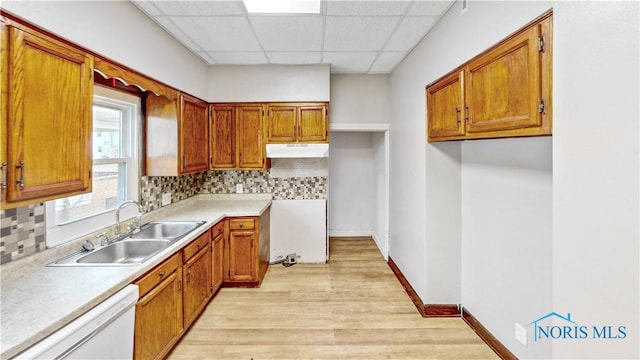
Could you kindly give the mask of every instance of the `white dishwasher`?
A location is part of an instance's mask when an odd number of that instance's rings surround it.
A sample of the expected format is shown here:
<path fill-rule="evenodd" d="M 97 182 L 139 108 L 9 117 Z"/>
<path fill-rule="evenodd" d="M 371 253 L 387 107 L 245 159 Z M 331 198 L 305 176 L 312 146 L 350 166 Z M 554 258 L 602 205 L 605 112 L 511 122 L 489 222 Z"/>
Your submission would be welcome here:
<path fill-rule="evenodd" d="M 75 320 L 17 356 L 15 359 L 106 359 L 112 360 L 121 359 L 133 359 L 133 348 L 135 317 L 135 305 L 138 299 L 138 285 L 129 285 L 113 295 Z"/>

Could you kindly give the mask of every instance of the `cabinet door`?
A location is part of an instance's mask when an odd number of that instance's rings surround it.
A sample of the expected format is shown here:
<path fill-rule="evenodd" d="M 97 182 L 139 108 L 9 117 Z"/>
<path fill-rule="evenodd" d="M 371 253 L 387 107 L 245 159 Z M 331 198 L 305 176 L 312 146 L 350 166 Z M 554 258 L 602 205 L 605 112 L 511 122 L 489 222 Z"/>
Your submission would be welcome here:
<path fill-rule="evenodd" d="M 181 113 L 180 140 L 181 151 L 180 164 L 180 173 L 182 174 L 205 171 L 209 168 L 209 127 L 208 104 L 195 98 L 185 95 L 181 95 Z"/>
<path fill-rule="evenodd" d="M 298 126 L 297 119 L 297 106 L 287 106 L 269 105 L 268 110 L 267 133 L 267 143 L 290 143 L 296 141 L 298 133 L 297 126 Z"/>
<path fill-rule="evenodd" d="M 464 106 L 464 92 L 463 84 L 464 72 L 461 71 L 450 74 L 427 88 L 427 119 L 428 137 L 429 141 L 435 140 L 439 138 L 446 138 L 454 136 L 462 136 L 465 132 L 464 115 L 465 111 Z"/>
<path fill-rule="evenodd" d="M 211 293 L 211 261 L 209 243 L 207 243 L 207 246 L 202 248 L 190 259 L 186 263 L 183 268 L 184 284 L 184 328 L 188 328 L 197 317 L 206 305 Z"/>
<path fill-rule="evenodd" d="M 211 169 L 232 169 L 236 167 L 236 154 L 235 113 L 236 115 L 235 107 L 230 105 L 212 105 L 210 128 L 210 135 Z"/>
<path fill-rule="evenodd" d="M 541 99 L 541 55 L 538 49 L 538 39 L 539 33 L 538 26 L 532 26 L 501 44 L 473 61 L 467 66 L 466 81 L 466 101 L 469 108 L 467 131 L 471 133 L 532 127 L 540 126 L 542 122 L 542 115 L 539 111 L 539 103 Z"/>
<path fill-rule="evenodd" d="M 164 96 L 157 96 L 151 92 L 147 92 L 145 99 L 145 175 L 150 176 L 178 176 L 178 161 L 177 161 L 179 150 L 177 138 L 178 134 L 178 104 L 176 99 L 169 99 Z"/>
<path fill-rule="evenodd" d="M 7 176 L 7 146 L 6 141 L 7 137 L 8 99 L 8 33 L 7 28 L 1 17 L 0 19 L 0 204 L 4 204 L 6 200 Z"/>
<path fill-rule="evenodd" d="M 170 351 L 181 335 L 183 328 L 183 308 L 181 284 L 182 280 L 182 269 L 178 268 L 152 290 L 140 299 L 136 306 L 135 321 L 135 336 L 134 359 L 161 359 Z"/>
<path fill-rule="evenodd" d="M 224 234 L 220 234 L 214 238 L 212 242 L 212 280 L 213 294 L 221 287 L 223 280 L 223 271 L 224 267 L 223 262 L 224 248 L 223 250 L 224 240 Z"/>
<path fill-rule="evenodd" d="M 298 136 L 297 140 L 300 142 L 328 142 L 328 124 L 327 109 L 326 105 L 315 105 L 313 106 L 303 106 L 299 107 L 299 113 Z"/>
<path fill-rule="evenodd" d="M 255 231 L 230 231 L 229 236 L 229 281 L 257 281 L 257 263 L 258 263 L 256 246 L 257 244 L 257 237 Z"/>
<path fill-rule="evenodd" d="M 91 152 L 93 73 L 93 56 L 31 30 L 22 30 L 8 25 L 9 35 L 9 50 L 8 77 L 9 81 L 8 112 L 8 163 L 7 176 L 8 180 L 7 197 L 8 202 L 23 200 L 51 198 L 91 191 Z"/>
<path fill-rule="evenodd" d="M 262 121 L 263 109 L 261 105 L 253 106 L 238 106 L 236 109 L 237 113 L 236 122 L 238 160 L 237 165 L 239 169 L 262 169 L 265 165 L 265 148 L 262 138 Z"/>

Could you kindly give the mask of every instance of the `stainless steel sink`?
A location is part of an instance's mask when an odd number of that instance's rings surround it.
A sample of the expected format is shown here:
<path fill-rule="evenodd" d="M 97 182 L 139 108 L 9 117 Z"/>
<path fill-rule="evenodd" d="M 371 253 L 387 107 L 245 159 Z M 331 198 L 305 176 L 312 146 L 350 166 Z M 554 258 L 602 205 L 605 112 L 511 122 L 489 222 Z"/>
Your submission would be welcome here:
<path fill-rule="evenodd" d="M 143 225 L 139 231 L 130 235 L 129 238 L 134 239 L 160 239 L 177 240 L 203 224 L 203 221 L 193 222 L 195 221 L 176 221 L 174 222 L 151 222 Z"/>
<path fill-rule="evenodd" d="M 143 225 L 140 230 L 130 234 L 124 234 L 114 242 L 103 247 L 99 247 L 92 251 L 84 251 L 73 254 L 48 265 L 49 266 L 122 266 L 140 264 L 149 259 L 174 243 L 205 223 L 205 221 L 169 221 L 165 222 L 153 222 Z"/>
<path fill-rule="evenodd" d="M 147 259 L 169 246 L 170 240 L 141 240 L 135 241 L 123 240 L 109 245 L 94 251 L 76 260 L 77 263 L 84 264 L 103 264 L 107 263 L 114 264 L 138 264 L 143 262 Z"/>

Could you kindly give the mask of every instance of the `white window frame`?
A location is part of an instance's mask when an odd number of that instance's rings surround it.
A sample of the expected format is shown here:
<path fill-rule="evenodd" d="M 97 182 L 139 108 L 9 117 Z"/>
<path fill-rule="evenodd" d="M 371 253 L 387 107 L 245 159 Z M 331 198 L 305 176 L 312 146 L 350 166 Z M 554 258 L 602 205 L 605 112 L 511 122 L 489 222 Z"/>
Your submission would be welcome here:
<path fill-rule="evenodd" d="M 123 158 L 94 159 L 92 165 L 119 163 L 125 163 L 127 168 L 126 189 L 126 200 L 134 199 L 139 201 L 140 175 L 140 149 L 142 129 L 141 112 L 141 101 L 139 97 L 119 91 L 99 86 L 94 86 L 94 94 L 93 103 L 100 106 L 116 107 L 130 114 L 130 124 L 123 131 L 131 131 L 130 144 L 122 149 Z M 55 200 L 45 202 L 46 230 L 46 235 L 45 239 L 47 247 L 56 246 L 78 238 L 115 224 L 115 209 L 109 210 L 83 218 L 76 219 L 69 222 L 57 225 L 55 214 Z M 137 207 L 127 207 L 122 210 L 120 216 L 122 222 L 137 215 Z"/>

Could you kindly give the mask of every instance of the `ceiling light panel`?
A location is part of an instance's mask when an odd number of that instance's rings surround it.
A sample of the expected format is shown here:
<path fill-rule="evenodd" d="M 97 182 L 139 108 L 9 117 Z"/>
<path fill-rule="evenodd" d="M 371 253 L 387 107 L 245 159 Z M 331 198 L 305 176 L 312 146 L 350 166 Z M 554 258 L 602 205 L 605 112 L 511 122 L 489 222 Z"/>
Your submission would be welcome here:
<path fill-rule="evenodd" d="M 331 73 L 367 73 L 370 67 L 377 54 L 376 52 L 359 52 L 355 53 L 351 52 L 350 53 L 342 52 L 325 52 L 323 55 L 323 63 L 331 63 Z"/>
<path fill-rule="evenodd" d="M 165 15 L 188 16 L 200 16 L 223 15 L 241 15 L 245 14 L 242 2 L 238 1 L 153 1 L 153 4 L 162 11 Z"/>
<path fill-rule="evenodd" d="M 320 64 L 322 56 L 320 52 L 267 52 L 267 56 L 270 63 L 275 64 L 287 64 L 291 65 L 302 64 Z"/>
<path fill-rule="evenodd" d="M 321 51 L 322 43 L 322 17 L 318 16 L 250 16 L 250 21 L 257 37 L 265 51 Z"/>
<path fill-rule="evenodd" d="M 428 17 L 405 17 L 398 27 L 385 47 L 385 51 L 409 51 L 421 40 L 433 25 L 435 21 L 435 17 Z"/>
<path fill-rule="evenodd" d="M 390 73 L 404 58 L 408 54 L 405 52 L 381 52 L 378 57 L 373 64 L 371 68 L 370 73 Z"/>
<path fill-rule="evenodd" d="M 411 2 L 409 1 L 332 1 L 327 1 L 327 15 L 389 15 L 403 15 Z"/>
<path fill-rule="evenodd" d="M 414 1 L 414 2 L 409 10 L 408 15 L 436 16 L 440 16 L 443 12 L 451 6 L 453 2 L 451 1 Z"/>
<path fill-rule="evenodd" d="M 212 57 L 218 64 L 248 65 L 268 64 L 268 61 L 263 52 L 209 52 L 208 55 Z"/>
<path fill-rule="evenodd" d="M 320 0 L 243 0 L 243 1 L 248 13 L 253 14 L 320 14 Z"/>
<path fill-rule="evenodd" d="M 384 45 L 398 22 L 399 17 L 340 17 L 328 16 L 326 20 L 324 46 L 324 51 L 379 51 Z"/>
<path fill-rule="evenodd" d="M 249 23 L 246 17 L 242 16 L 200 17 L 177 17 L 171 17 L 178 27 L 188 36 L 194 41 L 199 44 L 202 50 L 209 52 L 213 51 L 222 52 L 243 52 L 260 51 L 262 50 L 254 35 Z"/>

